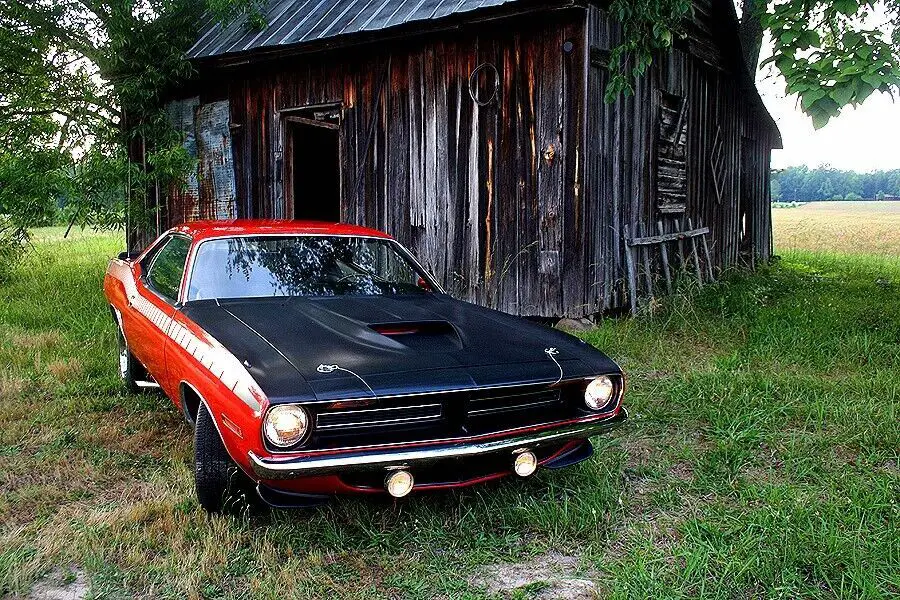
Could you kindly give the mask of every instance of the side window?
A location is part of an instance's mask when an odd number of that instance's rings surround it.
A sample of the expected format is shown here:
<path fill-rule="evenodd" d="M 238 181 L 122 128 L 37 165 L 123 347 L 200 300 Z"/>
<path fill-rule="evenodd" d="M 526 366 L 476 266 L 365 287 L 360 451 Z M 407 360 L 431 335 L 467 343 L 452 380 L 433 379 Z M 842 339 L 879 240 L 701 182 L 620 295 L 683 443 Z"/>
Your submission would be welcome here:
<path fill-rule="evenodd" d="M 147 272 L 146 279 L 152 289 L 164 297 L 174 302 L 178 297 L 183 274 L 190 245 L 190 240 L 182 236 L 173 236 L 154 256 Z"/>

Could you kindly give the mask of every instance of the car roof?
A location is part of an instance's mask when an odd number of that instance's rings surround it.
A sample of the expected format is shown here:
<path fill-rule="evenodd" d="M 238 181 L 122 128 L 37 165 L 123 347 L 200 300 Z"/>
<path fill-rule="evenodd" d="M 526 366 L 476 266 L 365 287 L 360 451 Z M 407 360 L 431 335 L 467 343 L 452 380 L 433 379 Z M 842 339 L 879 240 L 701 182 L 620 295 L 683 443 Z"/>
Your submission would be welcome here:
<path fill-rule="evenodd" d="M 329 235 L 374 237 L 386 239 L 393 239 L 388 234 L 374 229 L 348 224 L 292 220 L 242 219 L 236 220 L 204 220 L 185 223 L 172 230 L 186 234 L 195 240 L 223 237 L 255 235 Z"/>

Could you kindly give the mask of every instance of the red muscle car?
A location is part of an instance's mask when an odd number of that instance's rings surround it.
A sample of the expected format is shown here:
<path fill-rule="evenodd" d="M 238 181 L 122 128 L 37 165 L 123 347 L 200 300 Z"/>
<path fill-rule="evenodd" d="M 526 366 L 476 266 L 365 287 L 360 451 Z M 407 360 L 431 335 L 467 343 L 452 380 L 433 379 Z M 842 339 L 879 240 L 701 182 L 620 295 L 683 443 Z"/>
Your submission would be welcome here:
<path fill-rule="evenodd" d="M 514 474 L 527 478 L 539 467 L 560 468 L 588 458 L 593 451 L 588 438 L 621 424 L 627 416 L 621 403 L 626 381 L 619 367 L 602 353 L 578 339 L 546 326 L 450 298 L 407 250 L 385 233 L 356 226 L 289 221 L 194 222 L 169 230 L 138 256 L 123 255 L 111 261 L 103 284 L 119 333 L 121 377 L 130 389 L 160 386 L 195 428 L 195 478 L 198 501 L 206 511 L 220 511 L 243 483 L 250 482 L 263 500 L 272 506 L 304 506 L 344 493 L 387 493 L 399 498 L 411 492 L 466 486 Z"/>

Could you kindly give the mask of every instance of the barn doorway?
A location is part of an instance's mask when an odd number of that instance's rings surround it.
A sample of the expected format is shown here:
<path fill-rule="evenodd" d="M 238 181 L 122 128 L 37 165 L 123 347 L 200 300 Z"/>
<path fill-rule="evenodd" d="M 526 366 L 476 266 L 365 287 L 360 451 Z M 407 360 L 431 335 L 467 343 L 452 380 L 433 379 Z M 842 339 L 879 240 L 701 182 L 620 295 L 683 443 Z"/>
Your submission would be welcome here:
<path fill-rule="evenodd" d="M 284 118 L 284 129 L 286 153 L 285 170 L 285 199 L 292 219 L 337 222 L 341 220 L 341 178 L 340 125 L 340 107 L 319 107 L 294 110 Z"/>
<path fill-rule="evenodd" d="M 739 254 L 743 262 L 751 267 L 755 266 L 755 257 L 753 251 L 753 244 L 755 232 L 753 226 L 753 208 L 756 197 L 755 182 L 753 174 L 759 172 L 759 166 L 754 141 L 747 137 L 742 137 L 741 144 L 741 167 L 739 183 L 739 201 L 738 205 L 739 223 Z"/>

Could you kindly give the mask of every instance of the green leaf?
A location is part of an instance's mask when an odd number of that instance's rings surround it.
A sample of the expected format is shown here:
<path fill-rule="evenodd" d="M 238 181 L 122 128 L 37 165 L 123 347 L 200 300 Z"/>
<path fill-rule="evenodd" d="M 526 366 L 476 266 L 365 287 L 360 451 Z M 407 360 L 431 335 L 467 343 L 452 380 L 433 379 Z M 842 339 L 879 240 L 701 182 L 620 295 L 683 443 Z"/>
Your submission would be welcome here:
<path fill-rule="evenodd" d="M 875 88 L 865 83 L 859 85 L 855 95 L 855 100 L 857 103 L 861 103 L 865 101 L 875 90 Z"/>
<path fill-rule="evenodd" d="M 856 0 L 834 0 L 833 3 L 836 10 L 840 13 L 846 16 L 853 16 L 858 11 L 859 5 Z"/>
<path fill-rule="evenodd" d="M 848 31 L 844 33 L 842 40 L 844 47 L 852 49 L 864 44 L 863 36 L 859 33 L 854 31 Z"/>
<path fill-rule="evenodd" d="M 866 73 L 861 76 L 862 80 L 876 89 L 882 85 L 886 81 L 883 77 L 876 73 Z"/>
<path fill-rule="evenodd" d="M 808 91 L 801 96 L 801 108 L 804 110 L 809 110 L 817 101 L 826 96 L 825 90 L 819 88 Z"/>
<path fill-rule="evenodd" d="M 786 92 L 789 94 L 802 94 L 807 91 L 815 87 L 803 81 L 788 81 L 786 85 Z"/>
<path fill-rule="evenodd" d="M 868 60 L 871 56 L 873 51 L 871 46 L 863 44 L 865 45 L 859 45 L 855 50 L 856 55 L 865 60 Z"/>
<path fill-rule="evenodd" d="M 854 94 L 854 90 L 852 86 L 844 85 L 830 90 L 829 95 L 839 106 L 843 106 L 850 102 Z"/>
<path fill-rule="evenodd" d="M 785 55 L 781 55 L 775 61 L 775 65 L 779 70 L 786 78 L 790 78 L 791 73 L 794 69 L 794 61 L 793 57 Z"/>
<path fill-rule="evenodd" d="M 778 38 L 780 42 L 784 45 L 791 45 L 801 36 L 801 32 L 789 29 L 781 33 Z"/>
<path fill-rule="evenodd" d="M 830 120 L 831 115 L 825 112 L 817 111 L 818 112 L 810 113 L 810 115 L 813 123 L 814 129 L 818 130 L 822 128 L 827 125 Z"/>
<path fill-rule="evenodd" d="M 801 48 L 806 49 L 810 47 L 818 47 L 821 43 L 821 39 L 818 33 L 814 30 L 808 30 L 803 31 L 800 35 L 799 40 L 799 44 Z"/>

